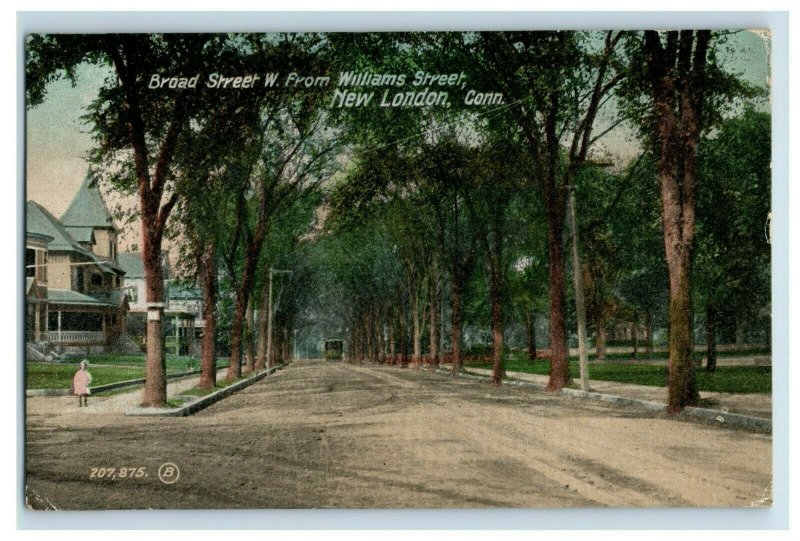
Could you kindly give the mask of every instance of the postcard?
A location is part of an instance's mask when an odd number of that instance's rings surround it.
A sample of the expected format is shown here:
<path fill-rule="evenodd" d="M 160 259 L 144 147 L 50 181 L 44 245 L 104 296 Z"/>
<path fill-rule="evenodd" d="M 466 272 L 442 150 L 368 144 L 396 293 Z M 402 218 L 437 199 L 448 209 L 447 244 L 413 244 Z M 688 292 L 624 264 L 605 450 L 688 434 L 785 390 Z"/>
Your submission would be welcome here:
<path fill-rule="evenodd" d="M 31 512 L 164 509 L 767 508 L 773 505 L 771 32 L 762 28 L 600 30 L 479 30 L 411 32 L 30 33 L 25 36 L 25 304 L 24 499 Z"/>

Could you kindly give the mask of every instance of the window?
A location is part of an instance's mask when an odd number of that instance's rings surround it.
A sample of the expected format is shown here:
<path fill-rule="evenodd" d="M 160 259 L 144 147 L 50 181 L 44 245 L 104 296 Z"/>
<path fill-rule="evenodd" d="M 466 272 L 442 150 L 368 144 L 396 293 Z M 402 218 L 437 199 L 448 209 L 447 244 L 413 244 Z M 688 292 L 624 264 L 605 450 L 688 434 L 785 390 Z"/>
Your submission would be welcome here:
<path fill-rule="evenodd" d="M 96 287 L 102 287 L 103 285 L 103 277 L 101 274 L 97 273 L 92 273 L 91 276 L 91 286 Z"/>
<path fill-rule="evenodd" d="M 44 250 L 37 253 L 40 266 L 37 268 L 38 272 L 39 279 L 42 284 L 47 283 L 47 251 Z"/>
<path fill-rule="evenodd" d="M 36 251 L 31 248 L 26 248 L 25 259 L 25 277 L 36 277 Z"/>
<path fill-rule="evenodd" d="M 84 291 L 84 272 L 82 268 L 79 267 L 75 269 L 76 276 L 75 283 L 75 291 L 82 292 Z"/>

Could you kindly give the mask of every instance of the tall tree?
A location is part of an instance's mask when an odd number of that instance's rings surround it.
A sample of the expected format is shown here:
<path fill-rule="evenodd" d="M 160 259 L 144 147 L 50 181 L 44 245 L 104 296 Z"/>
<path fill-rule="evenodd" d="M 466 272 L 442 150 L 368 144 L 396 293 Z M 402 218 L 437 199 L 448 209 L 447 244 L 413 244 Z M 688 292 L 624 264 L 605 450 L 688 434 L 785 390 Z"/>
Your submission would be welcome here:
<path fill-rule="evenodd" d="M 82 64 L 89 63 L 110 67 L 114 76 L 106 78 L 86 117 L 91 122 L 95 145 L 91 155 L 95 176 L 137 196 L 141 230 L 141 246 L 145 276 L 146 300 L 148 304 L 146 378 L 142 406 L 163 406 L 166 400 L 166 377 L 163 327 L 164 279 L 162 265 L 162 243 L 167 222 L 180 196 L 171 187 L 174 176 L 172 165 L 176 148 L 190 123 L 203 105 L 195 88 L 149 88 L 153 74 L 189 74 L 205 72 L 214 64 L 225 37 L 208 34 L 147 34 L 110 34 L 85 36 L 65 35 L 29 35 L 26 51 L 26 77 L 28 104 L 34 106 L 43 100 L 48 83 L 62 77 L 75 80 Z"/>
<path fill-rule="evenodd" d="M 597 139 L 616 126 L 616 121 L 600 134 L 594 135 L 595 121 L 618 83 L 624 76 L 617 58 L 621 32 L 608 32 L 600 40 L 603 46 L 596 48 L 597 38 L 589 34 L 570 32 L 484 32 L 477 36 L 463 34 L 451 42 L 452 55 L 462 59 L 473 78 L 472 83 L 498 87 L 502 90 L 508 115 L 499 116 L 495 126 L 508 133 L 510 120 L 516 126 L 518 138 L 526 147 L 538 173 L 531 183 L 543 192 L 548 227 L 549 301 L 549 338 L 551 353 L 551 369 L 547 390 L 560 390 L 569 380 L 566 322 L 566 264 L 563 232 L 566 214 L 567 189 L 572 186 L 577 172 L 586 162 L 591 148 Z"/>
<path fill-rule="evenodd" d="M 485 256 L 489 289 L 489 300 L 492 337 L 492 383 L 499 384 L 505 374 L 503 360 L 504 318 L 503 309 L 508 300 L 507 277 L 509 265 L 508 252 L 508 241 L 511 236 L 508 225 L 509 210 L 513 198 L 519 194 L 523 179 L 530 175 L 529 164 L 519 152 L 518 147 L 504 142 L 499 143 L 488 143 L 482 150 L 473 171 L 473 178 L 465 199 L 472 218 L 477 225 L 478 237 Z"/>
<path fill-rule="evenodd" d="M 703 111 L 705 100 L 708 53 L 712 33 L 706 30 L 696 31 L 644 32 L 643 46 L 646 62 L 646 76 L 649 83 L 655 117 L 653 128 L 658 150 L 658 178 L 661 189 L 662 223 L 669 280 L 669 344 L 668 411 L 677 412 L 687 406 L 696 406 L 699 400 L 692 357 L 693 348 L 692 333 L 690 275 L 696 216 L 697 149 L 703 126 Z"/>

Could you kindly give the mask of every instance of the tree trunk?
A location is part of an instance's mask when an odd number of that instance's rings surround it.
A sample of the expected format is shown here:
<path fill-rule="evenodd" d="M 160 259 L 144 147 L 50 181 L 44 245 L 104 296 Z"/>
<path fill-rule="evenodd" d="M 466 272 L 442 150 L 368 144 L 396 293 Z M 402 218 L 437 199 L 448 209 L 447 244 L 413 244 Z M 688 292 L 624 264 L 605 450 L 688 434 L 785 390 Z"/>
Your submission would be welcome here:
<path fill-rule="evenodd" d="M 394 332 L 395 326 L 395 313 L 396 312 L 392 311 L 392 315 L 389 319 L 388 333 L 389 349 L 389 363 L 394 366 L 396 359 L 396 344 Z"/>
<path fill-rule="evenodd" d="M 564 218 L 563 208 L 560 212 L 554 208 L 548 211 L 549 297 L 549 343 L 551 354 L 551 363 L 549 379 L 546 391 L 558 391 L 571 382 L 569 370 L 566 328 L 566 280 L 564 250 L 562 243 L 562 237 Z"/>
<path fill-rule="evenodd" d="M 413 294 L 412 310 L 413 338 L 413 344 L 412 365 L 415 369 L 419 368 L 421 352 L 421 330 L 419 306 L 419 293 L 415 290 Z"/>
<path fill-rule="evenodd" d="M 645 348 L 645 354 L 648 359 L 652 359 L 653 355 L 653 326 L 652 313 L 650 309 L 645 310 L 645 331 L 646 335 Z"/>
<path fill-rule="evenodd" d="M 401 367 L 407 367 L 409 362 L 408 357 L 408 335 L 406 313 L 405 309 L 401 308 L 399 320 L 400 343 L 401 355 Z"/>
<path fill-rule="evenodd" d="M 166 223 L 178 199 L 178 194 L 173 192 L 163 205 L 161 203 L 174 152 L 186 121 L 186 100 L 178 98 L 171 112 L 172 120 L 168 123 L 157 152 L 158 159 L 153 163 L 152 174 L 143 115 L 139 102 L 140 75 L 138 63 L 140 59 L 133 37 L 123 35 L 115 37 L 107 36 L 107 51 L 121 85 L 124 96 L 124 115 L 136 174 L 141 222 L 142 255 L 145 278 L 145 299 L 149 306 L 146 327 L 146 341 L 145 382 L 142 407 L 160 407 L 165 405 L 167 397 L 166 382 L 166 364 L 164 347 L 163 318 L 164 289 L 161 244 Z"/>
<path fill-rule="evenodd" d="M 711 34 L 708 30 L 694 31 L 667 31 L 665 45 L 657 31 L 644 31 L 644 46 L 656 119 L 656 138 L 658 146 L 658 177 L 661 190 L 662 210 L 662 224 L 670 287 L 669 336 L 668 412 L 675 414 L 687 406 L 696 406 L 699 401 L 692 355 L 692 330 L 690 285 L 691 255 L 695 226 L 697 159 L 697 149 L 700 137 L 705 84 L 706 58 Z"/>
<path fill-rule="evenodd" d="M 498 255 L 494 254 L 489 256 L 491 260 L 490 269 L 490 290 L 491 320 L 493 344 L 492 355 L 492 373 L 491 380 L 493 384 L 500 384 L 504 375 L 504 370 L 502 354 L 503 344 L 503 326 L 502 303 L 502 279 Z"/>
<path fill-rule="evenodd" d="M 350 346 L 348 352 L 348 362 L 354 362 L 357 356 L 357 343 L 356 330 L 357 324 L 354 320 L 352 328 L 350 332 Z"/>
<path fill-rule="evenodd" d="M 451 316 L 451 329 L 452 373 L 455 377 L 461 370 L 463 365 L 461 354 L 462 309 L 462 303 L 463 285 L 459 277 L 454 276 L 452 285 L 451 298 L 452 307 Z"/>
<path fill-rule="evenodd" d="M 241 352 L 243 325 L 243 320 L 248 302 L 252 293 L 257 265 L 267 230 L 269 214 L 267 210 L 269 203 L 268 192 L 262 185 L 257 194 L 258 202 L 258 217 L 254 232 L 245 236 L 245 245 L 241 278 L 236 293 L 236 304 L 234 318 L 231 333 L 231 353 L 229 366 L 226 375 L 227 379 L 233 379 L 241 376 Z M 247 210 L 240 202 L 239 212 L 237 219 L 240 223 L 243 219 L 243 212 Z M 268 367 L 270 362 L 270 350 L 268 346 L 267 357 Z"/>
<path fill-rule="evenodd" d="M 536 343 L 536 313 L 531 309 L 526 310 L 526 328 L 528 361 L 535 361 L 537 356 Z"/>
<path fill-rule="evenodd" d="M 439 302 L 440 286 L 438 277 L 438 273 L 435 268 L 432 274 L 432 281 L 429 290 L 430 294 L 429 311 L 430 322 L 429 326 L 430 330 L 429 335 L 429 346 L 431 369 L 434 370 L 439 366 L 439 353 L 438 349 L 439 345 Z"/>
<path fill-rule="evenodd" d="M 282 356 L 281 361 L 284 364 L 290 361 L 291 357 L 291 338 L 289 329 L 285 326 L 283 329 Z"/>
<path fill-rule="evenodd" d="M 227 380 L 241 377 L 242 373 L 241 359 L 242 355 L 242 345 L 245 316 L 253 284 L 255 267 L 259 256 L 263 234 L 259 232 L 249 244 L 246 249 L 242 279 L 236 292 L 236 300 L 234 316 L 231 332 L 231 344 L 230 361 L 226 376 Z"/>
<path fill-rule="evenodd" d="M 735 342 L 736 346 L 744 344 L 745 340 L 744 335 L 744 325 L 743 318 L 739 315 L 735 315 Z"/>
<path fill-rule="evenodd" d="M 546 115 L 545 124 L 546 152 L 547 163 L 543 188 L 548 226 L 549 286 L 549 345 L 551 352 L 551 362 L 549 378 L 546 390 L 552 392 L 559 391 L 571 381 L 569 369 L 566 324 L 566 284 L 565 249 L 563 241 L 566 207 L 565 183 L 559 182 L 558 166 L 560 147 L 557 130 L 558 93 L 553 91 L 550 96 L 552 110 Z M 563 179 L 569 184 L 569 179 Z"/>
<path fill-rule="evenodd" d="M 670 307 L 669 365 L 669 376 L 668 383 L 669 395 L 668 410 L 673 413 L 678 412 L 686 406 L 696 406 L 699 401 L 699 395 L 696 384 L 692 352 L 690 309 L 691 299 L 688 278 L 688 264 L 685 273 L 676 277 L 675 290 L 671 292 Z"/>
<path fill-rule="evenodd" d="M 215 344 L 216 322 L 217 280 L 216 251 L 213 243 L 208 243 L 198 258 L 198 267 L 201 282 L 203 298 L 203 311 L 204 325 L 202 339 L 201 375 L 198 387 L 202 389 L 212 389 L 216 383 L 216 353 Z"/>
<path fill-rule="evenodd" d="M 706 367 L 707 372 L 711 373 L 715 372 L 717 362 L 716 353 L 716 311 L 710 302 L 706 302 L 706 309 L 705 333 L 706 337 L 706 356 L 707 360 Z"/>
<path fill-rule="evenodd" d="M 373 338 L 370 326 L 367 318 L 365 318 L 362 324 L 362 335 L 364 339 L 365 345 L 365 359 L 368 361 L 372 361 L 373 342 Z"/>
<path fill-rule="evenodd" d="M 247 300 L 245 298 L 245 294 L 241 287 L 236 293 L 235 308 L 231 331 L 231 340 L 229 364 L 226 374 L 226 379 L 230 380 L 241 377 L 242 373 L 241 356 L 242 337 Z"/>
<path fill-rule="evenodd" d="M 254 369 L 254 359 L 253 342 L 255 325 L 254 324 L 254 312 L 252 295 L 250 295 L 246 306 L 245 315 L 245 327 L 243 337 L 244 363 L 244 373 L 251 373 Z"/>
<path fill-rule="evenodd" d="M 258 311 L 257 332 L 257 339 L 256 356 L 254 366 L 255 371 L 263 370 L 266 366 L 268 322 L 269 298 L 269 287 L 264 287 L 262 293 L 260 306 Z"/>
<path fill-rule="evenodd" d="M 595 334 L 595 360 L 598 362 L 604 362 L 606 353 L 607 331 L 605 319 L 597 322 Z"/>
<path fill-rule="evenodd" d="M 632 360 L 637 360 L 638 352 L 638 310 L 634 309 L 633 315 L 632 328 L 632 335 L 633 345 Z"/>
<path fill-rule="evenodd" d="M 377 346 L 376 351 L 376 362 L 383 364 L 385 361 L 386 349 L 383 318 L 379 311 L 375 311 L 377 316 L 374 321 L 374 326 Z"/>
<path fill-rule="evenodd" d="M 355 362 L 359 360 L 361 353 L 360 349 L 361 345 L 360 343 L 359 328 L 360 323 L 356 319 L 352 332 L 353 354 L 352 361 Z"/>
<path fill-rule="evenodd" d="M 163 324 L 164 313 L 163 306 L 152 309 L 148 307 L 148 313 L 146 331 L 146 379 L 142 407 L 161 407 L 166 403 L 167 395 Z M 147 303 L 164 303 L 164 281 L 161 257 L 160 240 L 155 238 L 148 228 L 151 226 L 143 214 L 142 223 L 143 254 L 142 254 L 145 277 L 146 299 Z"/>

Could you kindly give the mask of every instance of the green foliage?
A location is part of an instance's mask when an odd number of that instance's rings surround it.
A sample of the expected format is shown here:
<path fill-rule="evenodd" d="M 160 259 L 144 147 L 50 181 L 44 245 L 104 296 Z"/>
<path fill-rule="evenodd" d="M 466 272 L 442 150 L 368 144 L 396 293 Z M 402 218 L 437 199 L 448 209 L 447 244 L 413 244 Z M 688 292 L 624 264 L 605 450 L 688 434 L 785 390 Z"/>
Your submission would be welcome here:
<path fill-rule="evenodd" d="M 737 102 L 764 99 L 767 95 L 766 89 L 755 86 L 745 81 L 741 73 L 733 72 L 720 56 L 720 51 L 724 50 L 730 31 L 714 31 L 711 35 L 705 68 L 704 103 L 700 124 L 706 134 L 712 131 L 736 109 L 730 105 Z M 652 67 L 648 61 L 644 45 L 644 36 L 642 32 L 626 32 L 624 40 L 624 59 L 626 66 L 627 76 L 620 85 L 620 110 L 632 127 L 638 131 L 643 141 L 653 141 L 655 136 L 656 111 L 653 106 L 649 78 Z M 677 64 L 679 60 L 677 56 L 672 59 L 676 79 L 689 76 Z M 667 40 L 667 32 L 659 32 L 660 41 L 665 45 Z M 682 78 L 677 85 L 685 84 Z"/>
<path fill-rule="evenodd" d="M 26 89 L 29 109 L 42 102 L 53 80 L 76 81 L 86 63 L 108 69 L 108 75 L 86 112 L 93 139 L 93 175 L 121 194 L 135 194 L 138 181 L 129 123 L 136 118 L 125 105 L 133 95 L 139 109 L 149 170 L 167 156 L 165 185 L 150 206 L 174 196 L 177 202 L 168 233 L 180 246 L 180 276 L 189 284 L 197 278 L 199 250 L 214 244 L 219 272 L 218 344 L 227 349 L 248 255 L 258 254 L 247 294 L 261 299 L 270 267 L 293 271 L 276 279 L 276 326 L 288 328 L 314 327 L 321 336 L 347 337 L 359 321 L 387 321 L 389 312 L 402 311 L 407 321 L 415 298 L 419 317 L 436 289 L 443 304 L 456 283 L 463 287 L 464 322 L 484 327 L 489 325 L 490 269 L 498 277 L 506 321 L 516 321 L 548 309 L 548 240 L 566 242 L 558 216 L 565 207 L 566 184 L 574 186 L 588 315 L 592 325 L 646 311 L 663 327 L 667 286 L 654 142 L 654 113 L 641 32 L 501 32 L 101 35 L 32 35 L 27 38 Z M 715 33 L 709 54 L 700 163 L 694 283 L 697 304 L 711 299 L 722 310 L 758 320 L 769 308 L 769 248 L 762 233 L 769 206 L 769 116 L 729 105 L 733 99 L 757 99 L 762 92 L 744 83 L 717 58 L 725 33 Z M 503 105 L 480 110 L 462 104 L 455 89 L 449 108 L 329 108 L 337 72 L 413 73 L 418 70 L 466 73 L 469 89 L 503 92 Z M 185 74 L 218 72 L 221 65 L 230 72 L 332 74 L 332 88 L 295 90 L 281 86 L 244 92 L 146 89 L 149 74 Z M 641 157 L 617 171 L 588 151 L 602 134 L 591 131 L 598 113 L 609 131 L 624 117 L 643 142 Z M 128 86 L 115 73 L 129 74 Z"/>
<path fill-rule="evenodd" d="M 759 366 L 719 366 L 715 374 L 707 374 L 703 368 L 695 371 L 699 390 L 705 392 L 744 393 L 771 393 L 771 367 Z M 660 387 L 666 387 L 666 367 L 661 365 L 610 363 L 591 364 L 591 378 L 597 380 Z M 510 372 L 520 372 L 544 375 L 549 373 L 549 363 L 540 361 L 532 363 L 526 360 L 508 360 L 505 368 Z M 570 377 L 577 379 L 579 375 L 579 363 L 575 360 L 570 360 Z M 478 365 L 483 368 L 490 368 L 490 364 Z"/>
<path fill-rule="evenodd" d="M 725 121 L 714 136 L 703 141 L 700 151 L 701 177 L 698 188 L 697 237 L 694 270 L 698 304 L 703 307 L 707 302 L 729 322 L 738 318 L 755 324 L 770 308 L 770 249 L 767 226 L 767 219 L 770 209 L 771 149 L 770 140 L 771 134 L 770 115 L 747 109 L 742 115 Z"/>

